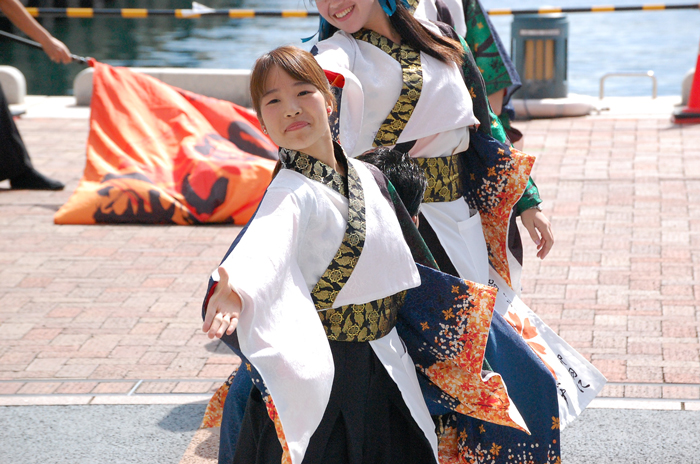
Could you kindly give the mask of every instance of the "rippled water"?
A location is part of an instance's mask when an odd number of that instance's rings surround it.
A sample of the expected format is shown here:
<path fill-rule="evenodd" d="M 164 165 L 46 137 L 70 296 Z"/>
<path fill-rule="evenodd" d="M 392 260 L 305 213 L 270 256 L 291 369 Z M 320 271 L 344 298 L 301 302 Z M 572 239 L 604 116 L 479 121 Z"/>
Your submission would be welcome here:
<path fill-rule="evenodd" d="M 278 45 L 289 43 L 301 45 L 300 38 L 311 35 L 317 27 L 317 18 L 263 18 L 241 19 L 218 18 L 182 19 L 160 17 L 143 19 L 101 18 L 87 19 L 41 19 L 44 26 L 67 44 L 74 54 L 94 57 L 111 65 L 219 68 L 249 68 L 258 55 Z M 684 74 L 695 66 L 700 40 L 700 10 L 676 11 L 569 14 L 569 92 L 597 95 L 599 78 L 606 72 L 654 70 L 658 79 L 660 95 L 680 95 L 680 84 Z M 27 76 L 29 94 L 71 94 L 73 77 L 84 67 L 76 64 L 61 66 L 48 61 L 41 52 L 2 39 L 0 43 L 0 64 L 9 64 L 17 67 Z M 204 0 L 200 2 L 215 8 L 303 9 L 312 2 L 300 0 L 227 0 Z M 648 79 L 618 78 L 606 82 L 606 95 L 649 95 L 652 87 Z M 189 8 L 190 2 L 180 0 L 135 1 L 113 0 L 106 2 L 106 7 L 121 8 L 138 6 L 156 8 Z M 487 8 L 530 8 L 542 6 L 540 2 L 533 0 L 510 1 L 482 0 Z M 491 18 L 505 43 L 509 49 L 512 16 L 498 16 Z M 556 6 L 589 6 L 593 4 L 580 0 L 561 0 Z M 636 5 L 643 2 L 632 0 L 614 0 L 614 5 Z M 0 29 L 10 30 L 10 24 L 2 18 Z"/>

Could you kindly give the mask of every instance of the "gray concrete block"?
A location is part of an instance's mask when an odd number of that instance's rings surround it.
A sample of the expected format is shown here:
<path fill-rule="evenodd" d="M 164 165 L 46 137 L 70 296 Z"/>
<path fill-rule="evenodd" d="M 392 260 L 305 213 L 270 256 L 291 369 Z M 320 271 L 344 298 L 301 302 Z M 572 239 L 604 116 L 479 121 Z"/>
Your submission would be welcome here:
<path fill-rule="evenodd" d="M 26 94 L 26 80 L 22 72 L 17 68 L 10 66 L 0 66 L 0 84 L 9 104 L 23 104 Z"/>
<path fill-rule="evenodd" d="M 252 106 L 249 93 L 249 82 L 250 70 L 237 69 L 161 68 L 129 68 L 133 71 L 146 74 L 173 86 L 207 96 L 232 102 L 247 107 Z M 74 94 L 77 106 L 89 106 L 92 93 L 92 81 L 94 69 L 89 68 L 80 72 L 74 80 Z"/>

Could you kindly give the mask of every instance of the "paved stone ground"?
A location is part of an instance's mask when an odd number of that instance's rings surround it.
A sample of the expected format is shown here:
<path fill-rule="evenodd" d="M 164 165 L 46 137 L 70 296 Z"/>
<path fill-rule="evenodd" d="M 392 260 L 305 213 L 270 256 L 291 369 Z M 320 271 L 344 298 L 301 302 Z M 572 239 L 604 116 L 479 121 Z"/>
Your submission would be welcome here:
<path fill-rule="evenodd" d="M 36 165 L 44 173 L 68 183 L 64 192 L 9 191 L 7 182 L 0 183 L 0 404 L 15 404 L 27 395 L 83 395 L 99 399 L 100 395 L 199 394 L 203 399 L 230 373 L 238 359 L 200 332 L 200 305 L 207 277 L 240 229 L 228 226 L 54 226 L 51 216 L 67 200 L 82 174 L 88 125 L 85 119 L 22 119 L 18 123 Z M 545 210 L 554 224 L 556 248 L 543 263 L 534 258 L 534 247 L 527 241 L 523 299 L 573 346 L 586 356 L 612 381 L 601 394 L 605 397 L 700 400 L 700 355 L 698 302 L 700 254 L 700 126 L 674 127 L 665 119 L 618 119 L 595 117 L 518 123 L 525 134 L 526 150 L 539 155 L 534 176 L 546 201 Z"/>
<path fill-rule="evenodd" d="M 238 359 L 224 346 L 209 340 L 201 331 L 200 305 L 207 277 L 240 229 L 236 227 L 203 227 L 111 225 L 103 226 L 59 226 L 53 224 L 53 214 L 68 199 L 82 175 L 88 120 L 32 119 L 17 121 L 35 164 L 41 172 L 66 182 L 67 186 L 63 192 L 45 192 L 0 190 L 0 380 L 14 380 L 0 383 L 0 394 L 107 394 L 131 392 L 139 380 L 144 380 L 133 393 L 207 393 L 231 372 Z"/>
<path fill-rule="evenodd" d="M 556 241 L 554 250 L 544 262 L 528 259 L 525 266 L 524 299 L 549 325 L 597 366 L 611 382 L 603 392 L 603 396 L 649 398 L 700 399 L 700 345 L 698 341 L 700 277 L 700 126 L 680 127 L 671 125 L 667 119 L 617 119 L 586 118 L 534 121 L 523 125 L 527 149 L 539 158 L 534 176 L 546 201 L 546 210 L 553 223 Z"/>

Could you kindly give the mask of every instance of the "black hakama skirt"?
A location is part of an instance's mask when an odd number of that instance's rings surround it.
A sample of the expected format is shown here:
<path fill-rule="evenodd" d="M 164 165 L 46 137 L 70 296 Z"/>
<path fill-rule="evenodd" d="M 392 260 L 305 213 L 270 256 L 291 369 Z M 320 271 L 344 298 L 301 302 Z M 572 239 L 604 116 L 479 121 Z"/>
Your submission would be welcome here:
<path fill-rule="evenodd" d="M 311 439 L 302 464 L 435 464 L 435 458 L 428 439 L 413 418 L 401 395 L 400 391 L 368 343 L 344 342 L 329 341 L 335 365 L 335 374 L 329 402 L 321 422 Z M 274 424 L 268 415 L 265 404 L 258 389 L 253 387 L 247 404 L 234 458 L 234 464 L 281 464 L 282 449 L 276 433 Z"/>

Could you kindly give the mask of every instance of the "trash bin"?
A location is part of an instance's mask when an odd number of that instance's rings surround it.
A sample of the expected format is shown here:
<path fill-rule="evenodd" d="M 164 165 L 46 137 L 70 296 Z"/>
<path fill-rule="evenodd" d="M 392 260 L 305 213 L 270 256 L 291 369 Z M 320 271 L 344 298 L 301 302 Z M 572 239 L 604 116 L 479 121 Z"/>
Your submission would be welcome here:
<path fill-rule="evenodd" d="M 564 14 L 552 14 L 550 15 L 515 15 L 512 25 L 511 55 L 522 82 L 522 87 L 514 94 L 514 98 L 522 99 L 563 98 L 568 94 L 567 73 L 567 58 L 568 20 Z"/>

